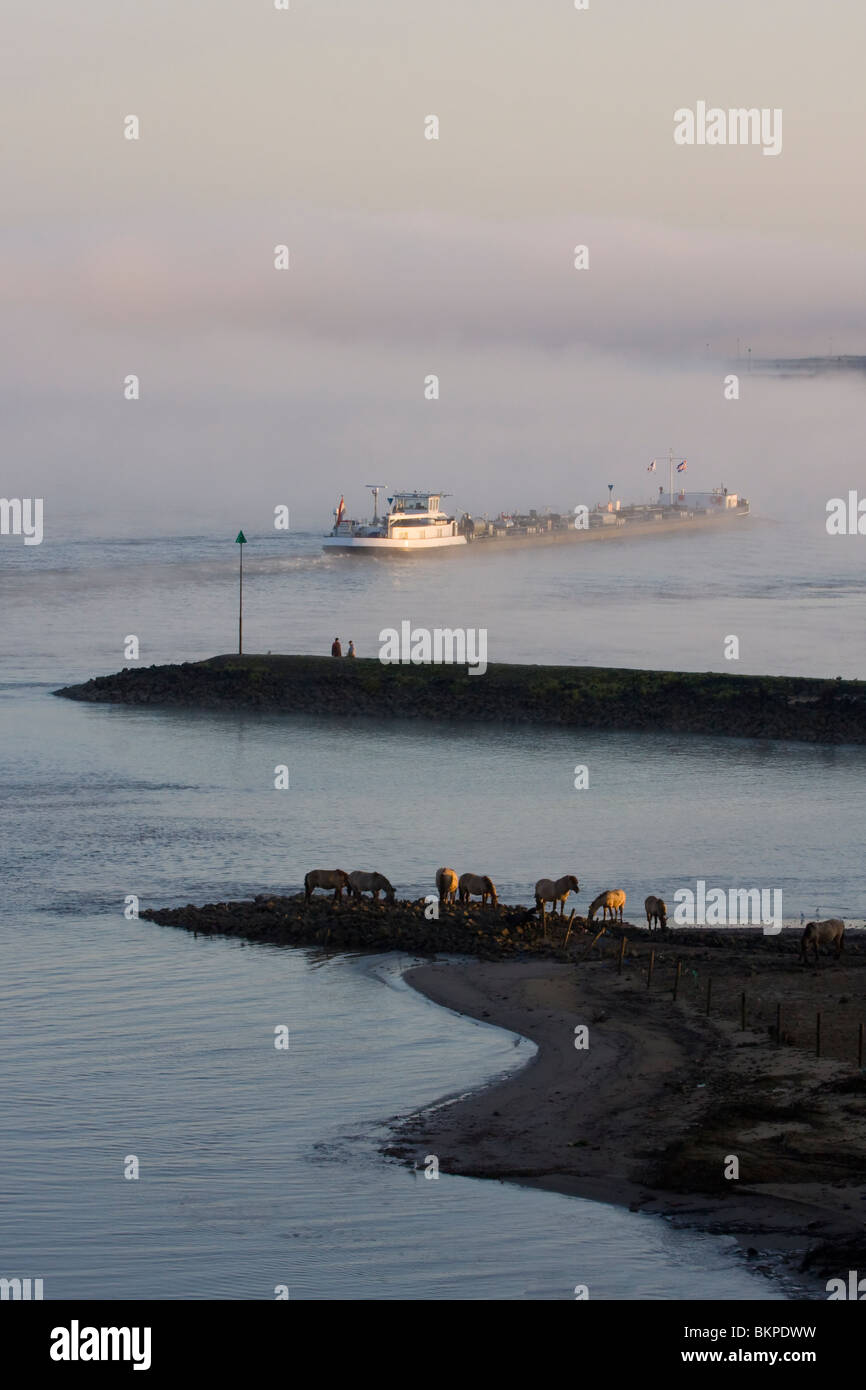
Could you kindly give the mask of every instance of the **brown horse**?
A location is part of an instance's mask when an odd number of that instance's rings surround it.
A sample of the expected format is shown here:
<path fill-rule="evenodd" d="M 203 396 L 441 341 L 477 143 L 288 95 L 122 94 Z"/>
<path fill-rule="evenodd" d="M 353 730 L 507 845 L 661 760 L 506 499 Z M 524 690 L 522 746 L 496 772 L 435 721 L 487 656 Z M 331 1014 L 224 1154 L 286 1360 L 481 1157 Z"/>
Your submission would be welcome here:
<path fill-rule="evenodd" d="M 305 877 L 305 902 L 309 903 L 315 888 L 334 890 L 334 902 L 341 901 L 343 888 L 350 889 L 348 873 L 341 870 L 316 869 L 307 873 Z"/>
<path fill-rule="evenodd" d="M 383 891 L 389 903 L 393 904 L 395 899 L 395 890 L 387 878 L 378 872 L 353 871 L 348 876 L 348 882 L 349 894 L 360 898 L 365 891 L 371 892 L 374 900 L 378 901 L 379 892 Z"/>
<path fill-rule="evenodd" d="M 645 908 L 648 926 L 651 931 L 654 925 L 666 930 L 667 920 L 667 909 L 664 900 L 658 897 L 650 895 L 645 900 Z"/>
<path fill-rule="evenodd" d="M 845 928 L 843 921 L 839 919 L 829 919 L 819 922 L 812 921 L 806 924 L 801 941 L 801 961 L 807 963 L 809 946 L 813 948 L 815 964 L 817 965 L 820 946 L 835 946 L 835 959 L 839 959 L 843 951 Z"/>

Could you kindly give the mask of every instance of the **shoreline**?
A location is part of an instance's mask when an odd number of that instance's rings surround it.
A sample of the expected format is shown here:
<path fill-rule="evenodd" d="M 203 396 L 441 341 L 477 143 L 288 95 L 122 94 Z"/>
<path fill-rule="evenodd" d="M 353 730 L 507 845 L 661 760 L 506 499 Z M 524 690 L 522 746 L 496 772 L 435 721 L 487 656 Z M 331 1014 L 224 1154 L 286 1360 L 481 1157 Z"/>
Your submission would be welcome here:
<path fill-rule="evenodd" d="M 734 1237 L 742 1254 L 767 1273 L 780 1272 L 824 1298 L 826 1280 L 866 1264 L 866 1080 L 848 1062 L 776 1045 L 769 1032 L 724 1017 L 706 1018 L 690 1001 L 670 1007 L 668 995 L 648 993 L 637 980 L 619 977 L 609 961 L 586 962 L 581 967 L 540 959 L 527 962 L 439 962 L 412 967 L 404 976 L 408 984 L 439 1005 L 521 1035 L 536 1044 L 539 1052 L 520 1071 L 462 1098 L 446 1101 L 394 1122 L 385 1154 L 421 1168 L 428 1153 L 437 1155 L 442 1172 L 527 1185 L 664 1217 L 675 1227 Z M 724 1169 L 731 1155 L 740 1162 L 739 1180 L 725 1180 Z M 576 1050 L 574 1029 L 589 1026 L 589 1047 Z M 821 977 L 830 990 L 844 987 L 827 967 Z"/>
<path fill-rule="evenodd" d="M 731 1237 L 755 1266 L 826 1296 L 826 1280 L 866 1266 L 866 1069 L 861 1070 L 860 1030 L 866 1021 L 866 932 L 848 928 L 843 955 L 802 964 L 798 928 L 767 936 L 758 928 L 682 928 L 652 932 L 633 923 L 609 924 L 600 939 L 577 917 L 566 942 L 564 918 L 543 923 L 526 907 L 445 906 L 438 921 L 425 916 L 425 899 L 340 903 L 298 894 L 169 909 L 142 908 L 140 918 L 194 933 L 351 954 L 394 952 L 428 959 L 405 972 L 405 983 L 439 1006 L 525 1037 L 539 1049 L 529 1065 L 470 1094 L 455 1090 L 422 1111 L 392 1118 L 382 1154 L 419 1170 L 433 1153 L 444 1173 L 514 1182 L 664 1217 L 676 1227 Z"/>

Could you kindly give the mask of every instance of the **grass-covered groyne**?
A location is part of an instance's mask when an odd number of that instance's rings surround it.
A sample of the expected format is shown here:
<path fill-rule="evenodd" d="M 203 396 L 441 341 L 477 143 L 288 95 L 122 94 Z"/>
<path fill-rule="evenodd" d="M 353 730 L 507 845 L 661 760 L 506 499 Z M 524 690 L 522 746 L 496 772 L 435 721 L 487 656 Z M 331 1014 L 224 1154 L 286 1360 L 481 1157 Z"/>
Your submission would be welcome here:
<path fill-rule="evenodd" d="M 666 731 L 832 743 L 866 743 L 866 682 L 708 673 L 685 673 L 576 666 L 489 664 L 484 674 L 471 674 L 464 665 L 386 665 L 375 659 L 340 660 L 319 656 L 226 655 L 199 662 L 125 669 L 56 691 L 58 695 L 81 701 L 212 709 L 254 709 L 272 712 L 498 722 L 608 729 Z"/>

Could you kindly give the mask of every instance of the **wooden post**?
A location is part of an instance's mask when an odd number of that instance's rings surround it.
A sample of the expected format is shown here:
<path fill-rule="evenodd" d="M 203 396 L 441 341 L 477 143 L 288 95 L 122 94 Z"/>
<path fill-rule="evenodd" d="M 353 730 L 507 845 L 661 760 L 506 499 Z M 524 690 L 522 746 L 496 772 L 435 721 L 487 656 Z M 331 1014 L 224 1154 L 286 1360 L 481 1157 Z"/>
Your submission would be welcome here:
<path fill-rule="evenodd" d="M 654 948 L 651 952 L 648 969 L 647 982 L 647 989 L 649 990 L 652 980 L 654 965 L 655 951 Z"/>
<path fill-rule="evenodd" d="M 864 1024 L 861 1022 L 858 1029 L 858 1067 L 861 1071 L 863 1069 L 864 1047 Z"/>
<path fill-rule="evenodd" d="M 603 926 L 590 943 L 581 959 L 586 959 L 590 953 L 594 945 L 605 932 L 607 927 Z M 599 954 L 602 954 L 601 950 Z"/>
<path fill-rule="evenodd" d="M 565 940 L 564 946 L 567 947 L 571 931 L 576 909 L 572 909 L 569 917 Z"/>
<path fill-rule="evenodd" d="M 622 967 L 627 943 L 627 939 L 623 936 L 621 940 L 618 963 L 618 974 L 622 974 Z"/>
<path fill-rule="evenodd" d="M 816 1057 L 821 1057 L 821 1030 L 822 1016 L 821 1011 L 818 1011 L 816 1017 Z"/>
<path fill-rule="evenodd" d="M 678 960 L 676 964 L 676 971 L 672 997 L 675 1002 L 678 995 L 678 989 L 681 976 L 682 966 L 682 961 Z"/>
<path fill-rule="evenodd" d="M 711 1002 L 712 980 L 710 977 L 707 982 L 706 1011 L 706 1016 L 710 1015 Z"/>
<path fill-rule="evenodd" d="M 744 990 L 741 995 L 741 1031 L 745 1031 L 746 1027 L 746 994 Z"/>

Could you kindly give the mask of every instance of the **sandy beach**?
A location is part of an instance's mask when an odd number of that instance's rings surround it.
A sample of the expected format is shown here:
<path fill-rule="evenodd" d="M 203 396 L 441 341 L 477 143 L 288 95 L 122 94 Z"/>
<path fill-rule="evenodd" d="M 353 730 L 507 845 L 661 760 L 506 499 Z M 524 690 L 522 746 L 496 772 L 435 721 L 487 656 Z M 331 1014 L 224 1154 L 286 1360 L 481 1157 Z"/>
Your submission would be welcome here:
<path fill-rule="evenodd" d="M 823 956 L 818 969 L 797 962 L 798 931 L 764 939 L 758 932 L 714 933 L 704 944 L 696 932 L 669 933 L 664 944 L 633 927 L 621 974 L 614 942 L 605 957 L 562 963 L 549 960 L 485 962 L 441 961 L 410 970 L 407 980 L 432 1001 L 520 1034 L 538 1044 L 537 1056 L 519 1073 L 467 1097 L 450 1100 L 400 1123 L 388 1153 L 421 1167 L 427 1154 L 437 1155 L 442 1171 L 518 1182 L 667 1216 L 678 1225 L 733 1235 L 749 1258 L 798 1271 L 817 1292 L 827 1278 L 866 1264 L 866 1080 L 857 1065 L 857 1027 L 866 1010 L 866 959 L 854 933 L 841 963 Z M 814 1030 L 816 1011 L 822 1010 L 821 1058 L 816 1056 Z M 676 959 L 683 962 L 677 1001 L 671 998 Z M 650 949 L 657 951 L 652 988 L 645 986 Z M 776 1041 L 776 1005 L 783 1003 L 782 1044 Z M 575 1047 L 576 1028 L 588 1027 L 587 1047 Z M 731 1157 L 738 1159 L 739 1177 L 725 1178 Z M 747 1027 L 741 1028 L 742 991 L 747 995 Z M 711 1015 L 706 1014 L 706 983 L 712 978 Z"/>

